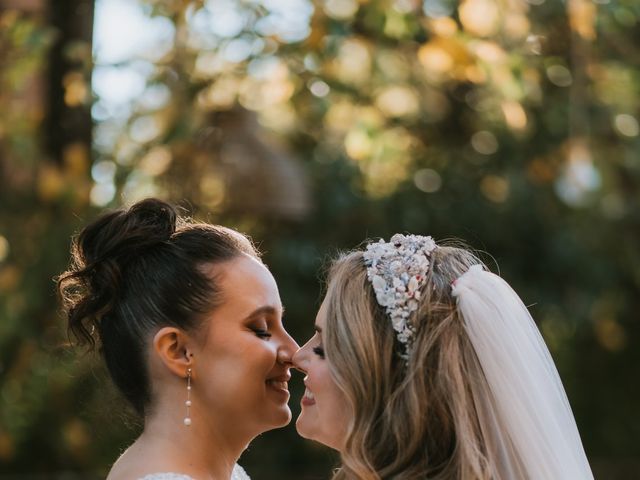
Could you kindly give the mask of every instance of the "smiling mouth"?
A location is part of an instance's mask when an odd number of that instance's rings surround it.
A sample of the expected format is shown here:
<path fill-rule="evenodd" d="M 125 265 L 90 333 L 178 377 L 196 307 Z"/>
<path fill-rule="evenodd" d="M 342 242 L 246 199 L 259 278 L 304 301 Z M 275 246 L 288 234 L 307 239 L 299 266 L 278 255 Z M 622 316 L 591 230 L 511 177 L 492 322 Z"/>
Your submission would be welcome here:
<path fill-rule="evenodd" d="M 271 379 L 266 381 L 266 383 L 270 390 L 284 396 L 288 399 L 289 395 L 288 382 L 283 380 L 277 379 Z"/>
<path fill-rule="evenodd" d="M 307 388 L 301 400 L 301 404 L 304 405 L 310 406 L 315 404 L 315 397 L 313 393 Z"/>
<path fill-rule="evenodd" d="M 288 382 L 284 381 L 272 380 L 268 380 L 266 383 L 270 386 L 278 390 L 283 390 L 288 392 Z"/>

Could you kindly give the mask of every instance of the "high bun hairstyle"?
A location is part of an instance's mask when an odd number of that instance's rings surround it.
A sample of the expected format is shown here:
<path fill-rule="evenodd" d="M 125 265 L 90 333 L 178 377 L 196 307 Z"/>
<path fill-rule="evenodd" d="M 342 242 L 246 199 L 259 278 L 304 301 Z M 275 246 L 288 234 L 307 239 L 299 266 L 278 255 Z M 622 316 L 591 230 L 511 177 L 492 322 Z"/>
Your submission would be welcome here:
<path fill-rule="evenodd" d="M 87 345 L 91 351 L 98 346 L 113 381 L 138 413 L 144 417 L 151 401 L 148 371 L 146 363 L 145 348 L 153 333 L 164 326 L 173 326 L 189 331 L 198 330 L 203 317 L 223 302 L 216 280 L 205 273 L 204 266 L 229 261 L 243 254 L 259 259 L 259 255 L 248 238 L 228 228 L 193 221 L 180 215 L 174 206 L 157 199 L 145 199 L 126 209 L 120 209 L 104 214 L 88 225 L 72 240 L 70 268 L 57 279 L 58 292 L 68 321 L 68 330 L 80 345 Z"/>

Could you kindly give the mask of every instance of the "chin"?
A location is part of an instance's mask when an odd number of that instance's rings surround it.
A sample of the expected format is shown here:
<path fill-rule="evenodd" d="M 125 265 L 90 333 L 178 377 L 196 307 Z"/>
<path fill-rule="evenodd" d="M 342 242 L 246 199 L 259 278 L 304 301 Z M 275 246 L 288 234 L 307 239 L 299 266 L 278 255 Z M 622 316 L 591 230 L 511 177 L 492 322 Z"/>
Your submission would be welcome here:
<path fill-rule="evenodd" d="M 296 430 L 298 434 L 302 437 L 310 440 L 314 440 L 313 435 L 309 430 L 309 429 L 305 424 L 304 417 L 303 419 L 303 414 L 301 414 L 296 421 Z"/>
<path fill-rule="evenodd" d="M 296 431 L 303 438 L 314 441 L 337 451 L 341 451 L 341 445 L 338 438 L 333 438 L 316 429 L 309 425 L 306 425 L 304 419 L 301 414 L 296 421 Z"/>
<path fill-rule="evenodd" d="M 289 424 L 292 418 L 292 414 L 288 406 L 280 407 L 277 411 L 270 412 L 269 417 L 271 419 L 270 424 L 267 429 L 272 429 L 281 428 Z"/>

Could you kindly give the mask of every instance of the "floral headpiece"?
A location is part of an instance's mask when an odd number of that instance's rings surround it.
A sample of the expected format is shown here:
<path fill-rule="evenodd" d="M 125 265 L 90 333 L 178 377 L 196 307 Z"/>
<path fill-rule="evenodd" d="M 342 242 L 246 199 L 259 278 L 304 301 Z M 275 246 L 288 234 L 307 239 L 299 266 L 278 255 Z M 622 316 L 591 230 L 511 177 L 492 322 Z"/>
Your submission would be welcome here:
<path fill-rule="evenodd" d="M 410 320 L 410 316 L 418 307 L 418 301 L 420 297 L 420 291 L 425 282 L 430 263 L 429 258 L 436 245 L 432 237 L 428 236 L 395 234 L 388 242 L 381 241 L 367 245 L 366 250 L 363 254 L 369 280 L 372 284 L 378 304 L 383 307 L 390 318 L 398 340 L 406 348 L 401 357 L 407 360 L 410 354 L 415 331 L 415 327 Z"/>

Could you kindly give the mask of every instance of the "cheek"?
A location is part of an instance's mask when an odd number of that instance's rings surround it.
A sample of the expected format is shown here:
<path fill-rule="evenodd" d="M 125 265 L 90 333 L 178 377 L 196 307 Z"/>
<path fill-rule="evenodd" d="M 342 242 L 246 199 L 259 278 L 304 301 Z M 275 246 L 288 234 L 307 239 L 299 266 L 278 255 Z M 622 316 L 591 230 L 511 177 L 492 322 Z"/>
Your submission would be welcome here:
<path fill-rule="evenodd" d="M 298 425 L 299 431 L 302 435 L 320 442 L 339 451 L 345 439 L 349 419 L 348 406 L 346 399 L 332 377 L 326 364 L 320 364 L 308 370 L 307 384 L 314 394 L 316 402 L 314 406 L 304 409 Z"/>
<path fill-rule="evenodd" d="M 217 390 L 224 384 L 224 391 L 237 390 L 253 390 L 258 384 L 262 386 L 275 364 L 277 359 L 275 349 L 271 348 L 268 344 L 260 339 L 245 335 L 236 335 L 234 339 L 229 338 L 223 343 L 209 343 L 206 361 L 208 365 L 208 381 L 216 385 Z"/>
<path fill-rule="evenodd" d="M 262 384 L 273 370 L 277 360 L 276 351 L 268 343 L 258 339 L 248 339 L 243 345 L 239 345 L 236 351 L 229 354 L 226 364 L 228 375 L 237 377 L 248 384 L 258 382 Z M 250 382 L 251 378 L 255 382 Z"/>
<path fill-rule="evenodd" d="M 347 403 L 342 393 L 333 385 L 334 388 L 327 393 L 327 404 L 329 421 L 333 428 L 337 430 L 342 430 L 342 426 L 345 424 L 346 418 L 345 413 L 347 409 Z"/>
<path fill-rule="evenodd" d="M 316 371 L 315 381 L 308 384 L 314 393 L 319 407 L 323 416 L 327 421 L 336 422 L 341 422 L 346 405 L 346 400 L 332 377 L 328 368 L 323 366 Z"/>

